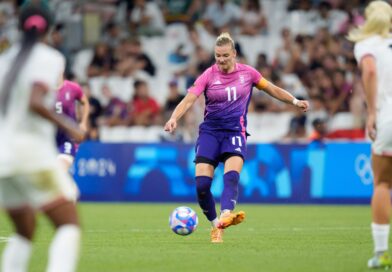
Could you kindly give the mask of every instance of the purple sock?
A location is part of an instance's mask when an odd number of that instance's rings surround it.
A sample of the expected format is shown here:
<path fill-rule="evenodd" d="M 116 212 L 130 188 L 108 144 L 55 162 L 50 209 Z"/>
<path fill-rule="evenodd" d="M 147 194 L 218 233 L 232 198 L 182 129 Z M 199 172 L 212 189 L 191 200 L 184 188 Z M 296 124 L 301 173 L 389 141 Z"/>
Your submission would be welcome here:
<path fill-rule="evenodd" d="M 215 202 L 212 194 L 210 190 L 212 182 L 212 178 L 207 176 L 197 176 L 196 179 L 196 184 L 197 194 L 199 205 L 209 221 L 211 221 L 217 218 L 217 216 L 215 206 Z"/>
<path fill-rule="evenodd" d="M 234 210 L 236 204 L 238 199 L 238 193 L 239 173 L 236 171 L 230 171 L 224 174 L 224 187 L 221 198 L 221 211 L 226 210 Z"/>

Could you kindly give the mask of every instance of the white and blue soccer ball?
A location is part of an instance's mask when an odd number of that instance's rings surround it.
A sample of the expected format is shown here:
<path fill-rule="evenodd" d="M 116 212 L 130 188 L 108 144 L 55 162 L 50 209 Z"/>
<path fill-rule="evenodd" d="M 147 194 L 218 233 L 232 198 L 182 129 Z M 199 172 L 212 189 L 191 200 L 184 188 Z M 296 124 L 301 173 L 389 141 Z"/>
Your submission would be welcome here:
<path fill-rule="evenodd" d="M 198 224 L 198 218 L 196 212 L 190 208 L 188 207 L 182 206 L 175 209 L 174 209 L 169 218 L 169 225 L 173 232 L 179 235 L 184 235 L 182 236 L 188 235 L 195 231 L 196 228 Z"/>

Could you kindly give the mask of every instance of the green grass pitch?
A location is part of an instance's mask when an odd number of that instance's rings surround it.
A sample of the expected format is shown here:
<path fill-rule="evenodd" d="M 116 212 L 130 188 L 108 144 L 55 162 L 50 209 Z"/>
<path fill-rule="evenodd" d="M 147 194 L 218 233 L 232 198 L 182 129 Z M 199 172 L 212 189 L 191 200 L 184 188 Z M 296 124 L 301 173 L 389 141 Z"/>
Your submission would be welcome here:
<path fill-rule="evenodd" d="M 372 253 L 372 243 L 370 231 L 370 208 L 366 206 L 333 206 L 239 205 L 238 208 L 243 210 L 248 214 L 245 223 L 229 228 L 225 231 L 224 244 L 210 244 L 209 239 L 209 224 L 200 210 L 195 204 L 186 204 L 195 209 L 199 217 L 199 226 L 192 235 L 183 237 L 173 233 L 168 226 L 168 216 L 174 208 L 185 204 L 142 204 L 137 203 L 115 204 L 82 203 L 79 207 L 83 229 L 83 236 L 81 257 L 78 271 L 86 272 L 155 271 L 164 272 L 171 271 L 231 272 L 264 271 L 268 272 L 279 271 L 289 272 L 324 271 L 367 271 L 366 262 Z M 29 271 L 43 271 L 47 260 L 47 250 L 53 231 L 47 220 L 40 216 L 38 223 L 38 229 Z M 11 233 L 11 227 L 3 212 L 0 216 L 0 251 L 4 248 L 4 238 Z"/>

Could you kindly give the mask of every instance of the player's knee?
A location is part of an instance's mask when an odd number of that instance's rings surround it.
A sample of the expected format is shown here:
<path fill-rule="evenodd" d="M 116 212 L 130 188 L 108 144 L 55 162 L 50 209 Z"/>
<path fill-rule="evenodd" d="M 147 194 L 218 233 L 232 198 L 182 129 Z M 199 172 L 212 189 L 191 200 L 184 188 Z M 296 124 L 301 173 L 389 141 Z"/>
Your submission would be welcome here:
<path fill-rule="evenodd" d="M 196 185 L 197 195 L 199 199 L 202 198 L 206 197 L 205 196 L 210 190 L 212 182 L 212 178 L 203 176 L 200 176 L 196 177 Z"/>
<path fill-rule="evenodd" d="M 224 174 L 224 183 L 226 183 L 234 185 L 238 184 L 240 175 L 239 176 L 239 172 L 235 171 L 230 171 Z"/>

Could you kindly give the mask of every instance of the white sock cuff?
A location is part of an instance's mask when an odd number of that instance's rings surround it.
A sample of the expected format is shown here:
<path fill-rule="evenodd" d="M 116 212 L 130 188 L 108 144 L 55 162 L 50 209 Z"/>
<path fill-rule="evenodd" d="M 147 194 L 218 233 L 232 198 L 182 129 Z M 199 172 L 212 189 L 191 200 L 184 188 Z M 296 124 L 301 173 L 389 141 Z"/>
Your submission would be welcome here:
<path fill-rule="evenodd" d="M 64 224 L 66 225 L 62 225 L 56 230 L 59 231 L 68 231 L 66 230 L 76 231 L 80 232 L 80 227 L 78 225 L 72 224 Z"/>
<path fill-rule="evenodd" d="M 390 224 L 380 224 L 372 223 L 371 226 L 372 230 L 376 231 L 377 232 L 389 232 L 390 228 Z"/>
<path fill-rule="evenodd" d="M 13 240 L 17 241 L 20 244 L 27 247 L 30 246 L 31 246 L 32 242 L 30 240 L 23 236 L 18 234 L 19 233 L 15 233 L 8 239 Z"/>
<path fill-rule="evenodd" d="M 217 226 L 219 222 L 218 218 L 213 219 L 215 220 L 210 221 L 212 226 L 213 227 L 217 227 Z"/>

